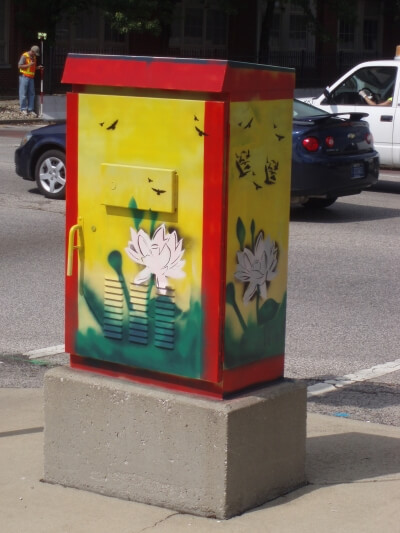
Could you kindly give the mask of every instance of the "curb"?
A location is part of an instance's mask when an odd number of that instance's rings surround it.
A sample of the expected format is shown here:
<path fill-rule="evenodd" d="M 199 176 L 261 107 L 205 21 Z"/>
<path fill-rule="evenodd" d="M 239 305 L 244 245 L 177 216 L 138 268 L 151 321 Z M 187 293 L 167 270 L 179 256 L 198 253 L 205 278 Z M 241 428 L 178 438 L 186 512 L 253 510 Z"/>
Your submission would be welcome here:
<path fill-rule="evenodd" d="M 32 119 L 27 120 L 22 119 L 18 119 L 0 120 L 0 125 L 26 125 L 42 123 L 44 124 L 56 122 L 50 119 L 34 118 Z"/>

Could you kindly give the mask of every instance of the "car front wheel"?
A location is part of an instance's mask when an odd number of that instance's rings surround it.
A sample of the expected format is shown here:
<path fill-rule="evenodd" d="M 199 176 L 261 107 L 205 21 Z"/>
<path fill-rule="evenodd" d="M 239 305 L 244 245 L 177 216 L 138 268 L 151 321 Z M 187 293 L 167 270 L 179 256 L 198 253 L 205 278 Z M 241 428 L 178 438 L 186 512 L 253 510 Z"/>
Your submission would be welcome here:
<path fill-rule="evenodd" d="M 35 169 L 35 180 L 40 191 L 45 197 L 53 199 L 65 199 L 66 178 L 65 155 L 61 150 L 53 149 L 43 153 L 38 160 Z"/>

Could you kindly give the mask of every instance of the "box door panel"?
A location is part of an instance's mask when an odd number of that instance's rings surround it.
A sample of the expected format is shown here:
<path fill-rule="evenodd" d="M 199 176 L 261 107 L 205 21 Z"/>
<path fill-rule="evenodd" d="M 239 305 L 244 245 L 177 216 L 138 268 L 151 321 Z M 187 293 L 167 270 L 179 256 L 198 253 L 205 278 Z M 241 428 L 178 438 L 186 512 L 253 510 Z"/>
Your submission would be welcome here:
<path fill-rule="evenodd" d="M 204 139 L 198 132 L 204 120 L 205 101 L 164 99 L 86 94 L 80 94 L 78 117 L 78 214 L 83 230 L 83 251 L 80 255 L 78 310 L 78 327 L 75 344 L 76 355 L 192 378 L 201 378 L 203 369 L 202 265 L 203 233 Z"/>

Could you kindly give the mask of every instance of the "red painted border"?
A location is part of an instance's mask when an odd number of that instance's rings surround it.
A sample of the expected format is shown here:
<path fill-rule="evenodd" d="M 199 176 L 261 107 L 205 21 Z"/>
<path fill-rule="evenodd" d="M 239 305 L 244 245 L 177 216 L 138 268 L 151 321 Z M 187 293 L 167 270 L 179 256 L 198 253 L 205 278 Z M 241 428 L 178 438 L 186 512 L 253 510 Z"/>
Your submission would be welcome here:
<path fill-rule="evenodd" d="M 74 93 L 68 93 L 67 98 L 67 118 L 66 143 L 66 161 L 67 175 L 66 198 L 66 242 L 65 247 L 66 251 L 65 272 L 67 268 L 69 228 L 78 222 L 78 103 L 79 95 Z M 65 278 L 65 348 L 67 352 L 71 353 L 75 351 L 75 336 L 78 329 L 78 259 L 75 251 L 73 263 L 73 276 Z"/>
<path fill-rule="evenodd" d="M 75 348 L 75 335 L 78 328 L 78 262 L 76 252 L 74 256 L 74 276 L 66 278 L 66 302 L 65 335 L 66 351 L 71 353 L 71 367 L 77 368 L 115 377 L 123 377 L 137 382 L 156 385 L 179 391 L 201 394 L 216 398 L 220 398 L 251 386 L 263 384 L 283 377 L 284 365 L 284 356 L 269 358 L 246 366 L 222 370 L 223 358 L 223 343 L 222 328 L 225 309 L 224 304 L 225 295 L 226 201 L 226 164 L 228 136 L 228 102 L 205 102 L 205 118 L 204 131 L 214 133 L 204 137 L 204 192 L 203 261 L 202 288 L 203 293 L 204 325 L 204 370 L 201 381 L 135 369 L 92 359 L 88 360 L 74 354 Z M 66 239 L 67 247 L 69 228 L 78 222 L 78 115 L 79 93 L 69 93 L 67 99 L 67 163 L 68 173 L 66 223 Z"/>
<path fill-rule="evenodd" d="M 259 384 L 264 384 L 283 377 L 284 373 L 284 354 L 278 356 L 264 359 L 248 365 L 242 366 L 232 369 L 225 369 L 223 375 L 223 389 L 225 395 L 247 387 Z"/>
<path fill-rule="evenodd" d="M 294 94 L 295 81 L 295 77 L 294 73 L 275 70 L 269 70 L 266 66 L 266 70 L 250 69 L 231 69 L 227 71 L 224 89 L 230 92 L 230 101 L 270 100 L 292 99 Z"/>
<path fill-rule="evenodd" d="M 181 392 L 200 395 L 221 400 L 234 394 L 239 394 L 244 391 L 255 387 L 269 384 L 283 377 L 284 356 L 283 355 L 250 364 L 246 366 L 224 371 L 224 384 L 222 389 L 222 383 L 212 383 L 200 380 L 196 380 L 139 369 L 70 354 L 70 368 L 91 372 L 105 376 L 120 379 L 125 379 L 133 382 Z"/>
<path fill-rule="evenodd" d="M 278 99 L 293 98 L 295 79 L 294 70 L 263 65 L 247 64 L 222 60 L 198 60 L 125 56 L 112 56 L 69 54 L 66 61 L 62 79 L 62 83 L 88 85 L 156 89 L 215 93 L 222 94 L 229 94 L 231 100 L 239 101 L 251 99 Z"/>
<path fill-rule="evenodd" d="M 222 399 L 223 396 L 220 384 L 180 377 L 169 374 L 164 374 L 126 366 L 95 359 L 87 358 L 71 354 L 70 359 L 70 364 L 71 368 L 88 371 L 105 376 L 120 379 L 125 379 L 137 383 L 159 387 L 169 390 L 201 395 L 216 399 Z"/>
<path fill-rule="evenodd" d="M 226 102 L 205 102 L 205 119 L 204 130 L 208 134 L 204 139 L 203 225 L 202 278 L 201 284 L 204 319 L 204 337 L 203 372 L 202 379 L 217 383 L 221 380 L 223 350 L 221 329 L 224 322 L 224 313 L 225 309 L 223 304 L 225 280 L 226 213 L 226 170 L 225 161 L 226 145 L 228 132 Z"/>

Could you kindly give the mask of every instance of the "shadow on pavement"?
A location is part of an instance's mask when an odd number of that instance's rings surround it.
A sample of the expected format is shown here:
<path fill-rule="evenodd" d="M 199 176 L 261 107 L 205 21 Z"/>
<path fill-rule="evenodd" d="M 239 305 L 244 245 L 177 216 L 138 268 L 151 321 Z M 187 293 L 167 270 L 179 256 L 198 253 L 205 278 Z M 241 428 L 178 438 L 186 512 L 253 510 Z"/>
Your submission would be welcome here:
<path fill-rule="evenodd" d="M 344 223 L 387 219 L 400 217 L 400 209 L 387 208 L 383 207 L 378 207 L 345 203 L 338 200 L 333 206 L 323 209 L 316 209 L 312 210 L 301 207 L 292 207 L 290 213 L 290 222 L 296 222 L 325 223 Z"/>
<path fill-rule="evenodd" d="M 400 177 L 398 182 L 388 181 L 380 178 L 376 185 L 371 188 L 372 191 L 387 192 L 387 193 L 400 194 Z"/>
<path fill-rule="evenodd" d="M 309 483 L 321 485 L 351 483 L 373 478 L 396 475 L 400 473 L 399 439 L 391 437 L 359 432 L 344 433 L 313 437 L 307 438 L 307 478 Z"/>
<path fill-rule="evenodd" d="M 359 483 L 369 480 L 374 481 L 399 479 L 400 469 L 399 438 L 360 432 L 346 432 L 307 438 L 306 480 L 308 484 L 248 512 L 255 512 L 265 509 L 283 505 L 320 489 L 324 486 Z"/>

